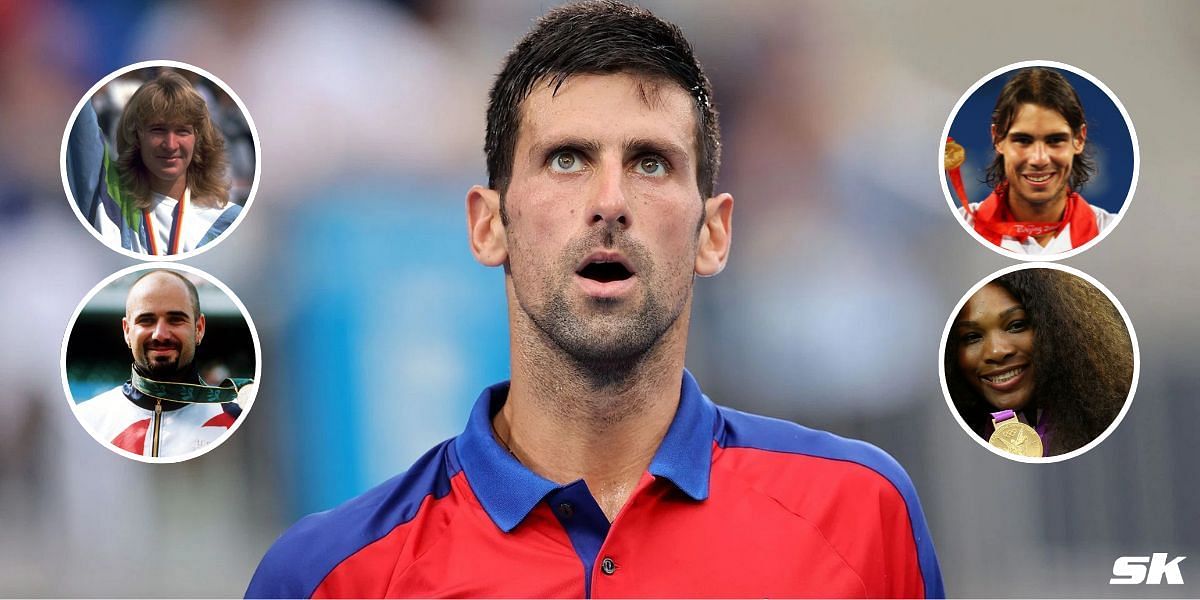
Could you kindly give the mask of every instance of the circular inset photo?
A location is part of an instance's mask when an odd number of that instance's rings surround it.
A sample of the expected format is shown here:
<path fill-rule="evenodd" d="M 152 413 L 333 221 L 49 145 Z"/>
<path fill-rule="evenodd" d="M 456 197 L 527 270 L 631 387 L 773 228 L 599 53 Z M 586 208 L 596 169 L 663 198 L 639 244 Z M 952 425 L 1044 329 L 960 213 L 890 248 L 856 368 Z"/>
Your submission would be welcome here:
<path fill-rule="evenodd" d="M 144 462 L 169 463 L 186 460 L 208 452 L 233 434 L 252 405 L 261 369 L 259 340 L 252 321 L 239 299 L 223 284 L 202 271 L 180 264 L 165 269 L 149 263 L 121 270 L 102 281 L 79 304 L 64 336 L 61 367 L 65 394 L 75 416 L 92 437 L 115 453 Z"/>
<path fill-rule="evenodd" d="M 1018 260 L 1055 260 L 1070 257 L 1095 245 L 1117 226 L 1135 192 L 1140 164 L 1139 149 L 1133 125 L 1122 103 L 1102 82 L 1086 72 L 1061 62 L 1025 61 L 998 69 L 980 79 L 961 97 L 948 118 L 941 137 L 938 159 L 943 191 L 949 205 L 966 231 L 989 249 Z"/>
<path fill-rule="evenodd" d="M 113 250 L 137 259 L 173 260 L 191 257 L 216 245 L 237 227 L 252 200 L 259 180 L 260 144 L 253 121 L 239 97 L 219 79 L 197 67 L 174 61 L 146 61 L 119 69 L 96 83 L 78 103 L 64 132 L 60 166 L 65 191 L 78 218 L 90 233 Z"/>
<path fill-rule="evenodd" d="M 939 372 L 945 400 L 959 424 L 972 438 L 1000 456 L 1024 462 L 1056 462 L 1077 456 L 1100 444 L 1124 418 L 1136 390 L 1140 361 L 1136 336 L 1125 310 L 1111 293 L 1092 277 L 1072 268 L 1053 263 L 1028 263 L 1005 268 L 980 281 L 961 299 L 947 321 L 941 342 Z"/>

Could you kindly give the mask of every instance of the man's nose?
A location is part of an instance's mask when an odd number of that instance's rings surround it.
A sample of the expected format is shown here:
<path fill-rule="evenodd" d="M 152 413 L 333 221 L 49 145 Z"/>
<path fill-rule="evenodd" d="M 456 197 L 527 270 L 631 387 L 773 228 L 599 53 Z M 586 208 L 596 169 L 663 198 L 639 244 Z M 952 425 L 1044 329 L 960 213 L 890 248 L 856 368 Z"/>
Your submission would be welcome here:
<path fill-rule="evenodd" d="M 631 217 L 624 187 L 624 169 L 619 160 L 606 161 L 601 167 L 594 178 L 589 200 L 588 210 L 586 214 L 590 224 L 616 224 L 628 229 Z"/>
<path fill-rule="evenodd" d="M 170 331 L 168 322 L 164 319 L 157 322 L 152 332 L 152 339 L 160 340 L 170 339 Z"/>
<path fill-rule="evenodd" d="M 1044 142 L 1035 142 L 1032 148 L 1032 153 L 1030 159 L 1031 163 L 1043 165 L 1049 162 L 1049 154 L 1047 146 Z"/>

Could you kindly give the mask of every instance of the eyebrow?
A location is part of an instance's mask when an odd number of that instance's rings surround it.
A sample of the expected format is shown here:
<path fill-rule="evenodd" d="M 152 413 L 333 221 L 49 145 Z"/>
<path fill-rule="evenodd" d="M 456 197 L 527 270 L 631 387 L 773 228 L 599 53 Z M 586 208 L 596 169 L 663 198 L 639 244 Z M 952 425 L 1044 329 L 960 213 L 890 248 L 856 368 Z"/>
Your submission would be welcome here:
<path fill-rule="evenodd" d="M 181 316 L 186 318 L 191 319 L 191 314 L 186 311 L 168 311 L 165 316 L 172 317 Z M 156 313 L 150 312 L 143 312 L 135 315 L 134 319 L 136 320 L 146 316 L 156 316 Z"/>
<path fill-rule="evenodd" d="M 597 141 L 586 139 L 581 137 L 566 137 L 562 138 L 555 138 L 549 139 L 533 144 L 530 149 L 529 154 L 530 158 L 539 160 L 548 153 L 562 149 L 576 149 L 591 154 L 595 154 L 599 153 L 601 146 Z"/>
<path fill-rule="evenodd" d="M 672 162 L 687 161 L 689 155 L 684 147 L 672 142 L 658 139 L 646 138 L 636 138 L 625 140 L 621 145 L 627 154 L 658 154 L 676 159 Z M 602 147 L 598 140 L 569 136 L 562 138 L 555 138 L 542 141 L 532 145 L 529 152 L 530 158 L 539 160 L 550 152 L 562 149 L 576 149 L 592 155 L 599 154 Z"/>
<path fill-rule="evenodd" d="M 675 143 L 658 139 L 638 138 L 638 139 L 625 140 L 624 147 L 633 154 L 657 154 L 672 158 L 675 168 L 681 167 L 680 161 L 686 162 L 689 158 L 687 150 Z"/>
<path fill-rule="evenodd" d="M 1020 130 L 1012 129 L 1005 135 L 1010 136 L 1020 136 L 1032 138 L 1038 137 L 1032 133 Z M 1068 137 L 1075 133 L 1069 130 L 1067 131 L 1056 131 L 1045 134 L 1041 137 L 1050 138 L 1057 136 Z"/>

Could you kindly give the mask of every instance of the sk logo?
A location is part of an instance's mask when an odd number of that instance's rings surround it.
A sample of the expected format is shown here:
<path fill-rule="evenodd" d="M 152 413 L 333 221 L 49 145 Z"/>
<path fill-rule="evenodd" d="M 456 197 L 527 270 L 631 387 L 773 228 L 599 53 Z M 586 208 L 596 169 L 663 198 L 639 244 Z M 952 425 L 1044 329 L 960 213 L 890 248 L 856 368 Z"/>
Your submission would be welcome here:
<path fill-rule="evenodd" d="M 1184 584 L 1179 565 L 1186 557 L 1182 556 L 1168 561 L 1168 553 L 1154 553 L 1152 557 L 1142 556 L 1122 556 L 1115 561 L 1112 572 L 1114 577 L 1110 579 L 1110 584 L 1139 584 L 1144 583 L 1152 585 L 1161 584 L 1164 576 L 1168 584 Z"/>

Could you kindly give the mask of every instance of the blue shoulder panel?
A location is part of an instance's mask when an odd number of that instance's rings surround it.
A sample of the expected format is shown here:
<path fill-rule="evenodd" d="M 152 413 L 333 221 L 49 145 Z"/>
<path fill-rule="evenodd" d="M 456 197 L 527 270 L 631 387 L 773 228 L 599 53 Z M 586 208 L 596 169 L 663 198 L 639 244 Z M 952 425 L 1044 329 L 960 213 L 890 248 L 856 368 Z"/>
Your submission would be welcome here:
<path fill-rule="evenodd" d="M 227 208 L 213 223 L 197 245 L 197 247 L 201 247 L 209 243 L 225 232 L 228 228 L 236 219 L 242 210 L 240 205 L 230 202 Z"/>
<path fill-rule="evenodd" d="M 461 468 L 453 454 L 451 439 L 435 447 L 424 455 L 407 471 L 331 510 L 306 516 L 284 533 L 270 548 L 259 565 L 246 592 L 246 598 L 309 598 L 328 574 L 344 560 L 415 517 L 423 499 L 431 494 L 436 500 L 445 497 L 450 492 L 450 480 Z"/>
<path fill-rule="evenodd" d="M 936 554 L 924 515 L 914 486 L 902 466 L 886 452 L 866 442 L 844 438 L 827 432 L 812 429 L 787 421 L 749 414 L 724 407 L 718 407 L 725 424 L 717 433 L 717 442 L 721 447 L 746 448 L 805 455 L 855 463 L 873 470 L 888 480 L 900 493 L 906 505 L 916 546 L 926 594 L 930 598 L 943 598 L 945 593 Z"/>

